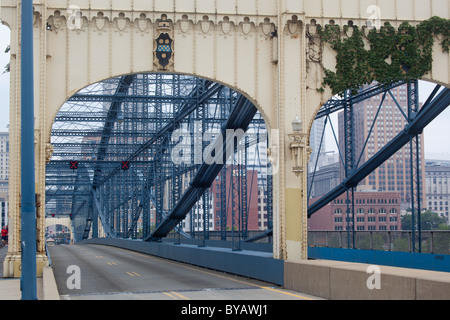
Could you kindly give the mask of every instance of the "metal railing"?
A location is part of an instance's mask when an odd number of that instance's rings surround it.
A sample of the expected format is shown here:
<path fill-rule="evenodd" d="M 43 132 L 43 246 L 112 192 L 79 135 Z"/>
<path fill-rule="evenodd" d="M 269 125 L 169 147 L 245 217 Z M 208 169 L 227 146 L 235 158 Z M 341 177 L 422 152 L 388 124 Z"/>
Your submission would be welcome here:
<path fill-rule="evenodd" d="M 412 247 L 412 231 L 355 231 L 355 249 L 391 251 L 408 252 L 413 252 Z M 428 230 L 421 233 L 421 253 L 450 254 L 450 231 L 433 230 L 428 232 Z M 308 231 L 308 246 L 313 247 L 348 248 L 347 231 Z"/>

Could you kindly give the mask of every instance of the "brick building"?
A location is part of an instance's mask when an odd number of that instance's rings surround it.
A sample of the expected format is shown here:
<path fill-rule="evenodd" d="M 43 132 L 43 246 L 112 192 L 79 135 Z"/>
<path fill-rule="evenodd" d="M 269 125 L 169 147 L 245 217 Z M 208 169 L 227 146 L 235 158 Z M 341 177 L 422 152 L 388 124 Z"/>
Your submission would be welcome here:
<path fill-rule="evenodd" d="M 401 219 L 400 215 L 401 193 L 399 192 L 361 191 L 354 194 L 355 201 L 354 214 L 354 219 L 355 231 L 374 231 L 397 230 L 401 230 Z M 347 196 L 343 194 L 312 215 L 308 222 L 308 230 L 333 230 L 338 231 L 343 230 L 347 230 L 347 206 L 346 202 Z M 310 199 L 312 203 L 320 198 Z"/>

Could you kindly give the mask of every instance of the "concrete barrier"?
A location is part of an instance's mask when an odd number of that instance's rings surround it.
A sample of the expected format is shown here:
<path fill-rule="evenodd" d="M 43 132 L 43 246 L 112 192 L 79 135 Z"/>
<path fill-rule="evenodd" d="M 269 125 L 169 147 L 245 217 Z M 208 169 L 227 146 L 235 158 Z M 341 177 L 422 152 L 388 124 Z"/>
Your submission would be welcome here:
<path fill-rule="evenodd" d="M 302 262 L 285 261 L 284 280 L 285 278 L 284 288 L 328 299 L 337 300 L 418 300 L 435 299 L 450 300 L 450 273 L 383 266 L 325 260 L 310 260 Z"/>
<path fill-rule="evenodd" d="M 53 271 L 53 270 L 50 266 L 46 266 L 43 268 L 42 283 L 42 287 L 43 295 L 42 293 L 43 300 L 60 300 L 60 297 Z"/>

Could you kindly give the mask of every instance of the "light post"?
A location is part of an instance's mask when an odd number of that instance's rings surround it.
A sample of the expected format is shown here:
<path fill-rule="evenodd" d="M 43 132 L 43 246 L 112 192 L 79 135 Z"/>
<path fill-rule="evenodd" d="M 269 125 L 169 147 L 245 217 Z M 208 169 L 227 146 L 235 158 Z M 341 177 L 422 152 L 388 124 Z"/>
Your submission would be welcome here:
<path fill-rule="evenodd" d="M 34 121 L 34 96 L 33 49 L 33 0 L 21 0 L 21 21 L 22 25 L 21 36 L 21 282 L 22 300 L 37 300 L 36 257 L 37 248 L 36 233 L 36 210 L 35 169 Z"/>

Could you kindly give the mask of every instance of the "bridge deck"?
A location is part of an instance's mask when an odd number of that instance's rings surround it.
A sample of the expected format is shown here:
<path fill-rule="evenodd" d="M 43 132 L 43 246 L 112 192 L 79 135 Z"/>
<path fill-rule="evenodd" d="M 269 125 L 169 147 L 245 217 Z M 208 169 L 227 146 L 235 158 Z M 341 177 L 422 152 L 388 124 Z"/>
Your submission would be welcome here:
<path fill-rule="evenodd" d="M 49 248 L 54 272 L 59 292 L 62 298 L 76 300 L 117 299 L 200 300 L 226 300 L 288 300 L 293 299 L 300 300 L 317 298 L 311 296 L 283 289 L 268 283 L 184 264 L 114 247 L 95 245 L 77 245 L 73 246 L 54 246 Z M 79 265 L 81 272 L 81 289 L 68 289 L 66 283 L 69 276 L 66 269 L 71 265 Z"/>

